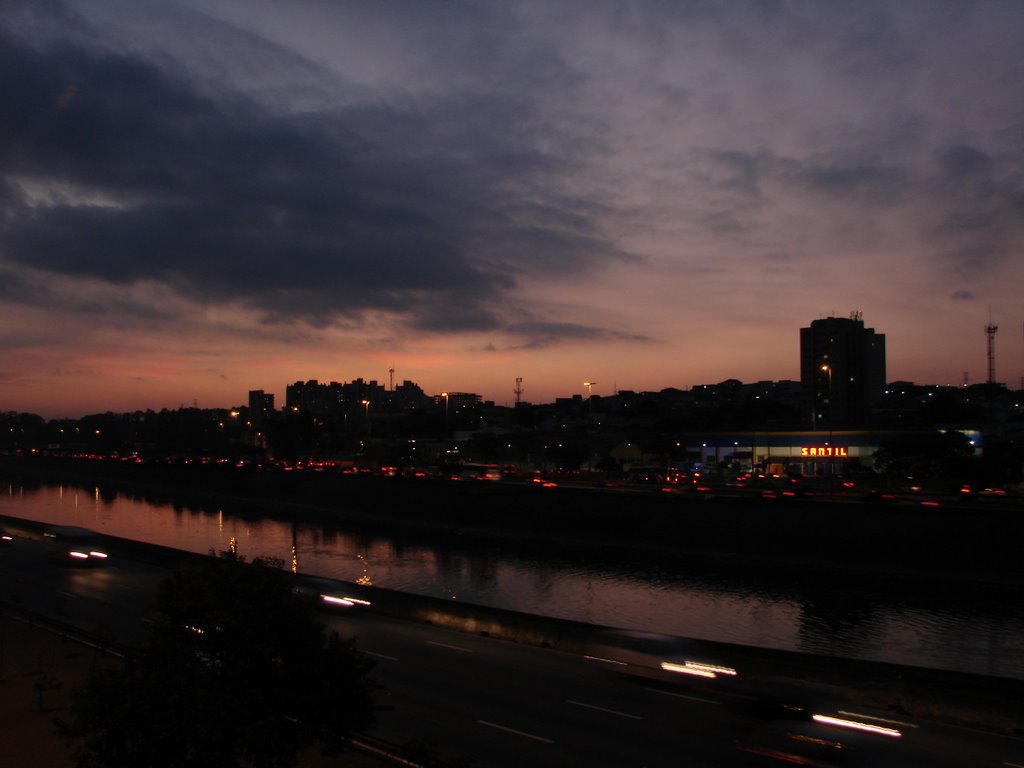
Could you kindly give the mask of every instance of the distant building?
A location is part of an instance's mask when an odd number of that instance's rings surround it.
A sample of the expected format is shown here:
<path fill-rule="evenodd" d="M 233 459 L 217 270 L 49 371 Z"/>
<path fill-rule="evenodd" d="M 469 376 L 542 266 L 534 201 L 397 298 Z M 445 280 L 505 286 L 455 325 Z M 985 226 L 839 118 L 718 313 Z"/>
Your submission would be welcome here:
<path fill-rule="evenodd" d="M 393 409 L 400 411 L 407 411 L 425 407 L 434 401 L 425 394 L 421 387 L 406 379 L 402 384 L 396 386 L 391 394 L 391 404 Z"/>
<path fill-rule="evenodd" d="M 387 391 L 376 380 L 368 382 L 358 378 L 350 382 L 342 383 L 335 381 L 328 383 L 322 383 L 317 380 L 299 381 L 286 386 L 286 410 L 304 413 L 326 420 L 340 419 L 349 414 L 362 413 L 365 407 L 364 402 L 369 400 L 377 410 L 387 401 Z"/>
<path fill-rule="evenodd" d="M 885 336 L 865 327 L 860 313 L 853 313 L 849 318 L 831 317 L 816 320 L 800 331 L 801 363 L 801 389 L 805 406 L 811 415 L 811 427 L 818 429 L 867 426 L 871 421 L 872 407 L 883 397 L 886 380 Z"/>
<path fill-rule="evenodd" d="M 875 453 L 882 447 L 911 434 L 926 436 L 938 434 L 933 428 L 913 432 L 902 430 L 818 430 L 811 431 L 719 432 L 688 432 L 683 439 L 682 454 L 687 460 L 679 462 L 682 468 L 710 472 L 727 468 L 733 472 L 758 472 L 770 475 L 810 476 L 846 476 L 875 468 Z M 961 428 L 956 430 L 968 438 L 978 456 L 982 455 L 983 434 L 974 428 Z"/>
<path fill-rule="evenodd" d="M 286 386 L 286 400 L 285 407 L 287 411 L 307 413 L 322 418 L 336 417 L 341 414 L 345 398 L 342 384 L 333 381 L 328 384 L 321 384 L 316 378 L 306 381 L 298 381 Z"/>
<path fill-rule="evenodd" d="M 250 390 L 248 396 L 248 401 L 249 419 L 253 426 L 259 426 L 267 415 L 273 413 L 274 409 L 274 395 L 266 393 L 262 390 Z"/>
<path fill-rule="evenodd" d="M 474 393 L 451 392 L 434 395 L 434 404 L 438 407 L 443 407 L 449 410 L 453 413 L 475 408 L 481 405 L 482 401 L 482 396 Z"/>

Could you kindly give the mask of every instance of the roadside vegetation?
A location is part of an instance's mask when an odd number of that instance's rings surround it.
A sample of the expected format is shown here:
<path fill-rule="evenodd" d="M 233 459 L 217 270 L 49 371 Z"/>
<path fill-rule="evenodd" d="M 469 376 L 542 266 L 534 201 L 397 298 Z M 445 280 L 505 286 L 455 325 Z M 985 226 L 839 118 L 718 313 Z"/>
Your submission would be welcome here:
<path fill-rule="evenodd" d="M 351 643 L 326 630 L 312 606 L 293 593 L 290 576 L 276 561 L 257 559 L 250 563 L 226 553 L 181 569 L 163 585 L 144 639 L 126 658 L 124 664 L 95 670 L 88 683 L 76 692 L 70 716 L 60 724 L 61 733 L 73 746 L 79 768 L 179 768 L 216 765 L 220 768 L 287 768 L 312 744 L 329 751 L 343 751 L 349 737 L 374 725 L 372 662 Z"/>

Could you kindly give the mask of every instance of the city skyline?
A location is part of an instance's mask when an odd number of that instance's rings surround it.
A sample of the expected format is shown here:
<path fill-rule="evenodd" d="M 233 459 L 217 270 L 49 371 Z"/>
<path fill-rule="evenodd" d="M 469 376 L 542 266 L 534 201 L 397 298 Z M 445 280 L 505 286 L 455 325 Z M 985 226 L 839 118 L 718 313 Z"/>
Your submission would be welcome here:
<path fill-rule="evenodd" d="M 325 390 L 348 389 L 364 393 L 359 398 L 373 397 L 367 390 L 376 390 L 389 400 L 361 399 L 338 401 L 337 405 L 369 412 L 383 406 L 392 408 L 390 397 L 396 393 L 407 397 L 417 392 L 435 407 L 443 408 L 445 399 L 449 395 L 463 403 L 510 408 L 516 405 L 515 395 L 506 401 L 489 398 L 470 388 L 435 391 L 425 389 L 415 381 L 394 379 L 394 389 L 389 381 L 357 376 L 344 379 L 299 378 L 274 389 L 254 388 L 246 392 L 229 394 L 223 402 L 183 402 L 155 406 L 151 404 L 127 409 L 110 408 L 100 411 L 56 415 L 8 408 L 7 413 L 27 413 L 52 421 L 74 420 L 112 413 L 116 415 L 163 410 L 170 411 L 193 408 L 206 411 L 234 411 L 240 408 L 254 408 L 253 397 L 261 398 L 263 413 L 289 412 L 288 398 L 291 388 L 315 385 Z M 635 395 L 648 396 L 676 392 L 696 392 L 733 386 L 748 392 L 758 392 L 762 385 L 785 400 L 803 398 L 803 384 L 799 378 L 741 380 L 734 376 L 719 380 L 684 385 L 668 384 L 658 388 L 637 390 L 620 387 L 605 393 L 595 391 L 596 382 L 579 382 L 578 388 L 554 395 L 548 399 L 532 399 L 525 396 L 525 389 L 519 392 L 521 403 L 526 406 L 545 406 L 574 401 L 585 402 L 592 396 L 597 401 Z M 883 395 L 889 394 L 894 385 L 906 384 L 923 391 L 937 391 L 950 388 L 959 390 L 974 385 L 989 385 L 984 381 L 972 381 L 946 384 L 940 383 L 892 379 L 886 382 Z M 996 381 L 994 385 L 1008 392 L 1024 390 L 1024 380 L 1017 387 Z M 413 408 L 400 398 L 400 409 Z M 813 423 L 805 429 L 817 429 Z"/>
<path fill-rule="evenodd" d="M 1024 215 L 1024 102 L 1019 97 L 1024 6 L 1014 2 L 716 3 L 569 3 L 295 2 L 31 2 L 14 0 L 0 21 L 0 54 L 13 77 L 2 83 L 0 226 L 0 409 L 72 417 L 89 413 L 234 404 L 250 388 L 279 394 L 296 380 L 413 380 L 427 392 L 463 391 L 511 405 L 518 377 L 530 402 L 720 382 L 800 379 L 799 329 L 815 319 L 858 312 L 887 339 L 888 379 L 947 386 L 987 380 L 986 324 L 996 325 L 996 379 L 1015 388 L 1024 374 Z"/>

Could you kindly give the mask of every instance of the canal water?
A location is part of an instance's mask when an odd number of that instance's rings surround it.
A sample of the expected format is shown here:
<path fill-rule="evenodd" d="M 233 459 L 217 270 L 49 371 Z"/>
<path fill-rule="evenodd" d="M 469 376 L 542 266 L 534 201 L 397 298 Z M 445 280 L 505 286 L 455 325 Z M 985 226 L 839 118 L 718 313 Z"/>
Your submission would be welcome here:
<path fill-rule="evenodd" d="M 506 543 L 499 545 L 464 542 L 453 536 L 429 541 L 312 524 L 247 519 L 222 509 L 192 509 L 75 487 L 5 485 L 0 500 L 0 514 L 49 523 L 82 526 L 109 535 L 202 553 L 236 547 L 240 555 L 280 558 L 288 568 L 295 556 L 299 572 L 423 595 L 602 625 L 763 647 L 1024 679 L 1024 602 L 1018 589 L 922 583 L 911 578 L 858 576 L 838 579 L 804 571 L 763 570 L 683 557 L 636 561 L 587 549 L 567 551 Z"/>

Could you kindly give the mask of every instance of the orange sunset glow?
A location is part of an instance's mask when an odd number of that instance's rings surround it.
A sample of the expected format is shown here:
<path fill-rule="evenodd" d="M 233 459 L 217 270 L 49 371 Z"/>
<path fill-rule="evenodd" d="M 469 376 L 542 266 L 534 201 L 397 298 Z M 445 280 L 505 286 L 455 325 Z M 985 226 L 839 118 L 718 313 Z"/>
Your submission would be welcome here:
<path fill-rule="evenodd" d="M 986 325 L 997 325 L 997 379 L 1016 388 L 1024 376 L 1024 106 L 1019 93 L 1024 6 L 1014 3 L 591 3 L 405 4 L 233 2 L 143 4 L 106 0 L 90 4 L 14 2 L 0 21 L 5 72 L 0 127 L 3 221 L 0 231 L 0 409 L 60 417 L 107 411 L 238 405 L 250 388 L 280 393 L 293 381 L 409 380 L 431 393 L 469 391 L 500 404 L 512 404 L 517 377 L 529 402 L 581 394 L 590 380 L 595 395 L 689 387 L 733 378 L 748 382 L 799 378 L 799 328 L 816 318 L 857 311 L 888 340 L 888 378 L 943 386 L 986 380 Z"/>

